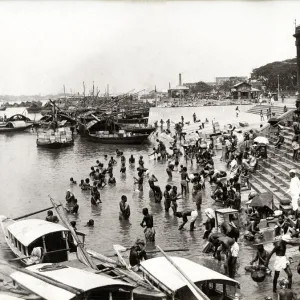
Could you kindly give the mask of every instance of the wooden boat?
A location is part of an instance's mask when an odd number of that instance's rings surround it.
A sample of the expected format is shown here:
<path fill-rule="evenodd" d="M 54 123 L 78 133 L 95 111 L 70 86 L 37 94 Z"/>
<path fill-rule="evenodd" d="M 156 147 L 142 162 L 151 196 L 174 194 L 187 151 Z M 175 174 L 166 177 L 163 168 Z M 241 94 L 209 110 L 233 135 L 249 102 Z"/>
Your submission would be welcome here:
<path fill-rule="evenodd" d="M 134 286 L 119 280 L 110 278 L 106 276 L 93 273 L 83 270 L 67 266 L 63 264 L 37 264 L 17 271 L 11 274 L 10 277 L 21 286 L 47 300 L 70 300 L 80 299 L 93 300 L 91 299 L 116 300 L 121 299 L 128 300 L 133 299 L 133 292 Z"/>
<path fill-rule="evenodd" d="M 33 106 L 26 108 L 26 109 L 28 113 L 40 113 L 42 109 L 42 107 L 38 106 Z"/>
<path fill-rule="evenodd" d="M 89 138 L 92 142 L 106 144 L 117 144 L 134 145 L 138 145 L 142 144 L 147 140 L 149 135 L 147 134 L 129 134 L 131 133 L 123 134 L 106 134 L 108 135 L 103 134 L 96 132 L 98 133 L 91 133 L 89 134 Z"/>
<path fill-rule="evenodd" d="M 43 247 L 43 254 L 39 262 L 47 261 L 48 262 L 59 262 L 76 259 L 76 248 L 75 252 L 71 252 L 68 240 L 69 234 L 69 230 L 63 226 L 59 224 L 37 219 L 31 219 L 16 221 L 13 220 L 4 216 L 0 216 L 0 221 L 6 242 L 11 250 L 16 255 L 20 262 L 28 266 L 34 263 L 33 259 L 30 256 L 35 247 Z"/>
<path fill-rule="evenodd" d="M 192 293 L 182 275 L 165 257 L 157 257 L 141 262 L 140 269 L 142 272 L 144 277 L 150 281 L 150 282 L 168 295 L 168 299 L 189 300 L 193 300 L 197 298 Z M 239 286 L 238 282 L 226 276 L 187 259 L 179 257 L 170 257 L 177 265 L 205 295 L 205 298 L 212 299 L 233 299 L 233 296 L 227 294 L 227 286 L 230 286 L 234 295 Z"/>
<path fill-rule="evenodd" d="M 114 260 L 94 251 L 86 249 L 83 243 L 77 243 L 78 247 L 77 246 L 78 259 L 92 272 L 109 276 L 113 278 L 120 278 L 124 281 L 135 286 L 133 292 L 135 300 L 165 300 L 166 298 L 165 294 L 156 288 L 143 278 L 137 274 L 131 269 L 124 266 Z M 61 206 L 58 206 L 54 200 L 50 196 L 50 200 L 59 217 L 62 222 L 70 231 L 75 242 L 79 241 L 78 240 L 78 230 L 76 233 L 73 229 L 69 224 L 68 218 Z M 67 262 L 68 265 L 71 262 Z"/>
<path fill-rule="evenodd" d="M 147 126 L 132 124 L 125 124 L 117 123 L 121 129 L 122 129 L 128 132 L 137 133 L 146 134 L 150 134 L 156 130 L 155 127 L 151 126 Z"/>
<path fill-rule="evenodd" d="M 53 111 L 53 115 L 46 118 L 47 122 L 42 124 L 40 129 L 37 132 L 37 146 L 39 147 L 53 149 L 59 149 L 72 146 L 74 143 L 73 133 L 70 126 L 67 125 L 73 120 L 65 115 L 63 120 L 61 114 L 56 113 L 56 106 L 54 102 Z"/>
<path fill-rule="evenodd" d="M 31 127 L 32 127 L 32 123 L 29 124 L 24 121 L 11 121 L 1 124 L 0 125 L 0 134 L 3 133 L 7 133 L 20 132 L 25 130 Z"/>

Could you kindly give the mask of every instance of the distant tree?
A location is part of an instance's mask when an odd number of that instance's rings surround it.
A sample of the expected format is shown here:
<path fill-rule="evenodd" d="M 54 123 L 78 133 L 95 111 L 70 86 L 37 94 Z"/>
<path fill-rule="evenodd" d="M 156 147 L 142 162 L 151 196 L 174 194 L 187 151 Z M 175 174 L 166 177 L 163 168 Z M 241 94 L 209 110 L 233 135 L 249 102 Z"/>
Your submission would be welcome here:
<path fill-rule="evenodd" d="M 225 81 L 218 87 L 219 91 L 223 91 L 226 95 L 227 92 L 230 92 L 231 88 L 236 84 L 242 81 L 237 77 L 230 77 L 229 80 Z"/>
<path fill-rule="evenodd" d="M 297 65 L 296 58 L 293 59 L 289 59 L 284 61 L 270 63 L 255 69 L 254 68 L 251 75 L 251 79 L 255 79 L 261 82 L 265 85 L 267 90 L 272 91 L 277 91 L 278 85 L 278 76 L 279 74 L 280 91 L 296 91 L 297 87 Z"/>
<path fill-rule="evenodd" d="M 209 85 L 204 82 L 201 81 L 196 83 L 196 86 L 192 87 L 191 90 L 192 93 L 209 93 L 211 92 L 213 88 Z"/>

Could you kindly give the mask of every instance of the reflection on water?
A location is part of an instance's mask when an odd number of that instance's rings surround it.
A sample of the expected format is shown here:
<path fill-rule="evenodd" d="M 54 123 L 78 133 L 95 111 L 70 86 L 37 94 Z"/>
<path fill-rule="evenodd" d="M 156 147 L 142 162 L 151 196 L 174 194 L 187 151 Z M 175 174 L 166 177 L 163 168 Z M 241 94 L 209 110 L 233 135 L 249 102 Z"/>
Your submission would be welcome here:
<path fill-rule="evenodd" d="M 131 154 L 135 155 L 137 162 L 138 156 L 143 155 L 146 167 L 155 174 L 162 191 L 168 182 L 165 163 L 148 158 L 153 145 L 130 146 L 122 145 L 115 146 L 95 144 L 82 137 L 76 138 L 74 147 L 57 150 L 37 149 L 36 144 L 36 133 L 30 132 L 10 135 L 0 135 L 0 144 L 1 214 L 15 217 L 50 206 L 49 194 L 55 199 L 60 200 L 64 203 L 65 191 L 70 188 L 78 199 L 80 208 L 78 216 L 70 216 L 70 220 L 76 220 L 78 230 L 82 231 L 87 233 L 87 243 L 88 247 L 106 254 L 112 254 L 113 244 L 121 244 L 128 247 L 138 238 L 144 238 L 143 230 L 140 225 L 143 207 L 147 207 L 154 216 L 154 222 L 156 230 L 156 244 L 164 248 L 190 248 L 189 252 L 172 253 L 172 255 L 181 255 L 223 273 L 223 264 L 215 261 L 211 256 L 202 253 L 204 243 L 202 238 L 203 234 L 204 208 L 214 205 L 210 197 L 210 187 L 208 183 L 204 194 L 202 212 L 196 223 L 197 230 L 191 233 L 187 230 L 179 232 L 178 227 L 182 221 L 165 212 L 162 204 L 154 203 L 154 200 L 149 198 L 149 189 L 147 180 L 145 180 L 143 193 L 134 191 L 133 176 L 136 176 L 136 168 L 128 166 L 128 159 Z M 69 180 L 72 176 L 77 182 L 88 177 L 91 166 L 95 165 L 97 159 L 107 164 L 104 160 L 104 153 L 109 156 L 115 155 L 116 148 L 124 152 L 126 158 L 127 172 L 125 177 L 120 174 L 120 158 L 115 158 L 118 162 L 114 169 L 114 175 L 117 181 L 116 186 L 106 186 L 100 192 L 103 203 L 96 207 L 91 205 L 89 192 L 81 191 L 78 186 L 69 186 Z M 244 268 L 254 256 L 252 248 L 241 241 L 239 264 L 237 279 L 242 283 L 242 295 L 251 295 L 250 299 L 262 299 L 261 292 L 270 295 L 271 286 L 265 282 L 261 284 L 254 283 L 245 273 Z M 129 221 L 119 220 L 119 201 L 123 194 L 127 195 L 129 204 L 131 208 L 131 215 Z M 1 234 L 0 243 L 0 257 L 6 259 L 11 258 L 12 254 L 8 249 Z M 190 197 L 178 201 L 178 211 L 187 208 L 194 208 L 195 204 Z M 179 187 L 180 178 L 178 172 L 174 172 L 171 184 L 175 184 Z M 83 227 L 91 217 L 95 220 L 94 228 Z M 188 164 L 188 171 L 197 170 L 197 166 Z M 216 169 L 222 167 L 216 158 Z M 45 218 L 44 213 L 34 217 Z M 179 119 L 182 113 L 179 109 L 177 115 Z M 271 282 L 271 278 L 267 278 L 267 282 Z M 148 245 L 149 249 L 155 247 Z M 193 111 L 188 112 L 192 115 Z"/>

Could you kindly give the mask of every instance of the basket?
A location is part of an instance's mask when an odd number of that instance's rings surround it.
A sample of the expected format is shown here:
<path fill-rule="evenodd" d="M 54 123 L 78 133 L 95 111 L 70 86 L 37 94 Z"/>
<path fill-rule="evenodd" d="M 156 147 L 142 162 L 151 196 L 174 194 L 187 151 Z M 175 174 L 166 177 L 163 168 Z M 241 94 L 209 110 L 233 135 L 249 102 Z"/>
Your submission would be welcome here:
<path fill-rule="evenodd" d="M 265 271 L 261 270 L 259 270 L 252 272 L 251 275 L 252 280 L 256 282 L 263 282 L 266 276 L 266 275 Z"/>

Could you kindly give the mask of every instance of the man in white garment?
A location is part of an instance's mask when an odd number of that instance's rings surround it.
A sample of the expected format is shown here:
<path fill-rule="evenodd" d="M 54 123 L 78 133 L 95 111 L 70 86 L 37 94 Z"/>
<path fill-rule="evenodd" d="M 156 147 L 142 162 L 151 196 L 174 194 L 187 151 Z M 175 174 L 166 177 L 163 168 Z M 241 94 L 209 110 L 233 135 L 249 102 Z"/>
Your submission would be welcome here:
<path fill-rule="evenodd" d="M 298 201 L 300 193 L 300 181 L 298 177 L 297 175 L 296 177 L 296 172 L 293 168 L 289 173 L 291 178 L 290 185 L 290 187 L 287 192 L 291 196 L 292 200 L 292 204 L 293 210 L 295 213 L 296 219 L 297 217 L 297 212 L 299 207 L 298 205 Z"/>

